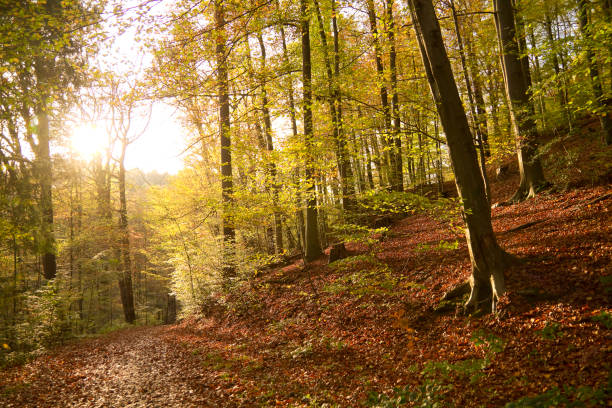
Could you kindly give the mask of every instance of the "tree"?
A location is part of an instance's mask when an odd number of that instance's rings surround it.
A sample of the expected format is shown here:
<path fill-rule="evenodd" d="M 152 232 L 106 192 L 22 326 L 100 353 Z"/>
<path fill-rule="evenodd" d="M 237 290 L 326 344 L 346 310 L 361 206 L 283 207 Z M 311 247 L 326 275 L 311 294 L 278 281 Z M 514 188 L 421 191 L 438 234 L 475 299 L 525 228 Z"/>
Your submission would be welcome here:
<path fill-rule="evenodd" d="M 384 158 L 388 165 L 385 165 L 385 171 L 389 171 L 389 184 L 397 186 L 395 170 L 396 168 L 394 150 L 388 148 L 391 144 L 387 133 L 391 130 L 391 112 L 388 99 L 388 92 L 384 72 L 384 67 L 382 58 L 383 54 L 377 22 L 377 18 L 375 6 L 373 0 L 366 0 L 370 28 L 373 39 L 376 67 L 378 76 L 377 80 L 382 108 L 384 123 L 384 131 L 383 140 L 385 144 L 385 150 L 380 158 Z M 379 173 L 381 169 L 379 165 Z"/>
<path fill-rule="evenodd" d="M 138 93 L 137 86 L 133 85 L 126 91 L 121 90 L 119 82 L 115 78 L 110 78 L 108 85 L 112 122 L 112 129 L 121 146 L 119 156 L 116 160 L 118 164 L 119 212 L 119 251 L 120 270 L 118 274 L 118 281 L 123 309 L 126 322 L 133 323 L 136 319 L 133 284 L 133 275 L 130 245 L 130 233 L 128 223 L 128 217 L 126 187 L 126 176 L 125 159 L 128 146 L 142 136 L 147 128 L 151 113 L 149 109 L 147 122 L 140 131 L 134 133 L 133 126 L 133 118 L 137 114 L 138 102 L 141 97 Z"/>
<path fill-rule="evenodd" d="M 219 103 L 219 130 L 221 150 L 221 176 L 223 215 L 222 219 L 223 249 L 223 269 L 222 273 L 227 282 L 235 276 L 234 258 L 235 254 L 235 231 L 230 213 L 233 197 L 232 159 L 231 152 L 230 125 L 230 111 L 229 88 L 226 41 L 225 26 L 225 14 L 223 0 L 214 0 L 214 13 L 216 34 L 217 84 Z"/>
<path fill-rule="evenodd" d="M 329 95 L 328 96 L 333 136 L 336 146 L 336 155 L 339 175 L 342 191 L 342 204 L 345 211 L 352 209 L 354 206 L 354 197 L 355 191 L 354 187 L 353 172 L 350 160 L 342 124 L 342 111 L 341 98 L 338 81 L 339 81 L 339 64 L 338 31 L 335 13 L 335 7 L 332 12 L 334 36 L 334 68 L 332 72 L 332 64 L 329 56 L 327 36 L 321 11 L 317 0 L 313 0 L 319 28 L 319 35 L 321 39 L 323 56 L 327 78 Z M 336 4 L 332 0 L 332 8 Z"/>
<path fill-rule="evenodd" d="M 312 76 L 311 69 L 310 24 L 309 11 L 307 5 L 307 0 L 300 0 L 300 27 L 302 54 L 302 67 L 303 99 L 302 103 L 303 115 L 304 141 L 306 152 L 306 162 L 305 177 L 307 186 L 306 191 L 305 243 L 304 246 L 305 252 L 304 256 L 306 261 L 312 261 L 318 258 L 322 253 L 321 245 L 318 232 L 317 207 L 317 201 L 315 193 L 315 187 L 314 166 L 312 154 L 314 136 L 313 131 L 312 106 Z"/>
<path fill-rule="evenodd" d="M 510 257 L 498 244 L 492 229 L 490 207 L 486 197 L 484 184 L 480 172 L 472 136 L 445 48 L 437 18 L 431 0 L 409 0 L 417 21 L 413 21 L 422 36 L 424 52 L 423 61 L 425 66 L 429 65 L 431 71 L 430 84 L 432 94 L 440 96 L 438 111 L 446 137 L 458 192 L 464 207 L 463 215 L 466 225 L 465 231 L 472 267 L 472 274 L 470 278 L 471 294 L 465 308 L 486 311 L 494 310 L 499 297 L 505 293 L 504 271 L 507 267 Z"/>
<path fill-rule="evenodd" d="M 578 15 L 580 31 L 583 37 L 584 48 L 590 77 L 594 100 L 603 133 L 602 141 L 604 145 L 612 146 L 612 121 L 610 112 L 612 109 L 612 103 L 610 99 L 605 99 L 599 70 L 593 47 L 593 40 L 589 24 L 588 5 L 588 0 L 579 0 L 578 5 Z"/>
<path fill-rule="evenodd" d="M 520 175 L 520 185 L 510 201 L 533 197 L 541 189 L 547 185 L 540 160 L 537 155 L 538 139 L 538 133 L 532 105 L 529 98 L 529 91 L 530 81 L 528 64 L 522 59 L 517 36 L 518 35 L 515 22 L 515 14 L 511 0 L 494 0 L 496 28 L 502 55 L 502 64 L 506 93 L 510 103 L 510 112 L 517 145 L 517 152 Z"/>
<path fill-rule="evenodd" d="M 403 180 L 403 165 L 402 156 L 401 127 L 400 112 L 398 91 L 397 74 L 397 63 L 396 40 L 395 41 L 396 29 L 393 13 L 394 0 L 386 0 L 387 22 L 388 28 L 389 48 L 390 81 L 392 96 L 391 106 L 392 105 L 391 111 L 393 119 L 392 142 L 392 153 L 394 157 L 393 164 L 393 183 L 391 187 L 393 191 L 403 191 L 404 187 Z"/>

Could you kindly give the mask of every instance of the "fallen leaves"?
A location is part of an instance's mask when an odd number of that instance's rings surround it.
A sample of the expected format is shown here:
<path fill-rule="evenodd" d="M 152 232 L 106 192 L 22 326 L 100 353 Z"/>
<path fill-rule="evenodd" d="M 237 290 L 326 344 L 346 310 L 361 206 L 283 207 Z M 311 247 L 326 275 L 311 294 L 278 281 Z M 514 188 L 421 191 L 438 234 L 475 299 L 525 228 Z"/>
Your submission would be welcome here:
<path fill-rule="evenodd" d="M 486 358 L 491 341 L 498 338 L 501 345 L 472 385 L 469 378 L 457 378 L 447 403 L 451 406 L 481 405 L 498 406 L 526 395 L 536 395 L 564 384 L 598 386 L 607 381 L 612 335 L 607 325 L 610 310 L 607 279 L 612 269 L 612 240 L 611 199 L 592 201 L 607 194 L 605 187 L 579 189 L 557 196 L 539 196 L 524 203 L 493 209 L 494 230 L 503 232 L 541 219 L 547 220 L 499 236 L 501 245 L 524 261 L 507 272 L 508 294 L 500 300 L 500 315 L 469 319 L 451 312 L 437 314 L 432 311 L 444 293 L 465 280 L 471 271 L 467 251 L 462 240 L 456 249 L 442 248 L 434 243 L 455 239 L 439 222 L 419 214 L 400 221 L 376 254 L 375 263 L 383 265 L 388 280 L 397 283 L 394 288 L 371 290 L 370 261 L 330 270 L 322 259 L 308 266 L 308 274 L 300 264 L 264 273 L 249 287 L 243 287 L 254 307 L 239 315 L 219 312 L 207 318 L 190 318 L 175 326 L 128 329 L 95 339 L 69 344 L 27 365 L 0 372 L 0 405 L 8 407 L 33 407 L 162 406 L 183 407 L 320 406 L 326 403 L 343 407 L 363 405 L 369 391 L 389 393 L 396 387 L 418 387 L 422 379 L 420 372 L 428 362 L 444 362 L 453 367 L 463 367 L 468 362 Z M 291 278 L 291 284 L 265 286 L 264 281 Z M 367 249 L 356 244 L 347 247 L 355 255 Z M 592 202 L 591 207 L 568 205 L 574 202 Z M 341 282 L 344 290 L 323 290 Z M 485 340 L 474 342 L 475 332 Z M 417 245 L 427 243 L 427 251 Z"/>

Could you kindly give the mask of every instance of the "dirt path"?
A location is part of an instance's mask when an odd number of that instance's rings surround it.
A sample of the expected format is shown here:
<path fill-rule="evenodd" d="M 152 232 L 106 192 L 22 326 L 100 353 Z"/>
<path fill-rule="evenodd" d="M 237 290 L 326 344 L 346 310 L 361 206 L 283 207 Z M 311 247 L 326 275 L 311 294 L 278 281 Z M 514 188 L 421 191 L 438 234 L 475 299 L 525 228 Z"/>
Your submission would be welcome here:
<path fill-rule="evenodd" d="M 68 407 L 163 407 L 220 406 L 208 403 L 210 391 L 201 384 L 195 385 L 194 378 L 187 378 L 183 373 L 201 371 L 192 369 L 199 363 L 181 345 L 169 342 L 160 335 L 164 327 L 128 329 L 93 340 L 71 344 L 58 349 L 51 355 L 37 360 L 6 375 L 0 376 L 0 407 L 41 407 L 45 406 Z"/>

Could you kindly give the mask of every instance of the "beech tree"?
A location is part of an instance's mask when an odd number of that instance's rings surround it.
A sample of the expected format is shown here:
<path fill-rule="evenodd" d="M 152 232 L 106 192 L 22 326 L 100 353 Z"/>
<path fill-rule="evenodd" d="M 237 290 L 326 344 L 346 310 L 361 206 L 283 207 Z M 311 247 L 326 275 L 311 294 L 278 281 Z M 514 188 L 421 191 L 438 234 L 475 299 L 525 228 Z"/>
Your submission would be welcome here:
<path fill-rule="evenodd" d="M 230 129 L 230 106 L 227 59 L 228 58 L 226 44 L 224 3 L 220 0 L 214 0 L 214 14 L 216 29 L 216 48 L 218 92 L 219 104 L 219 129 L 221 152 L 221 179 L 223 214 L 222 220 L 223 240 L 223 275 L 227 281 L 235 275 L 234 259 L 235 231 L 230 214 L 230 207 L 233 201 L 233 186 Z"/>
<path fill-rule="evenodd" d="M 515 14 L 511 0 L 494 0 L 495 20 L 502 56 L 502 66 L 507 97 L 510 102 L 510 110 L 517 146 L 517 152 L 520 174 L 520 184 L 511 201 L 532 197 L 542 188 L 547 185 L 544 175 L 541 161 L 537 155 L 538 139 L 538 132 L 534 117 L 533 106 L 530 101 L 529 94 L 529 89 L 531 82 L 529 75 L 529 65 L 521 57 L 515 20 Z"/>
<path fill-rule="evenodd" d="M 312 91 L 311 53 L 310 34 L 310 19 L 309 15 L 310 11 L 306 0 L 300 0 L 300 23 L 302 68 L 303 104 L 302 102 L 303 117 L 304 141 L 306 152 L 305 181 L 307 185 L 306 190 L 306 203 L 304 257 L 308 261 L 312 261 L 318 258 L 322 253 L 318 229 L 317 199 L 315 193 L 315 184 L 313 160 L 312 154 L 313 142 Z"/>
<path fill-rule="evenodd" d="M 433 5 L 431 0 L 410 0 L 410 4 L 414 11 L 415 19 L 414 24 L 422 37 L 423 47 L 423 63 L 432 71 L 429 78 L 432 94 L 439 95 L 438 111 L 445 133 L 458 192 L 463 204 L 463 215 L 466 225 L 465 231 L 472 265 L 472 273 L 470 279 L 471 294 L 465 306 L 469 310 L 494 311 L 498 300 L 505 292 L 504 272 L 512 258 L 498 244 L 492 228 L 490 208 L 486 195 L 484 184 L 480 171 L 471 132 L 455 81 Z"/>

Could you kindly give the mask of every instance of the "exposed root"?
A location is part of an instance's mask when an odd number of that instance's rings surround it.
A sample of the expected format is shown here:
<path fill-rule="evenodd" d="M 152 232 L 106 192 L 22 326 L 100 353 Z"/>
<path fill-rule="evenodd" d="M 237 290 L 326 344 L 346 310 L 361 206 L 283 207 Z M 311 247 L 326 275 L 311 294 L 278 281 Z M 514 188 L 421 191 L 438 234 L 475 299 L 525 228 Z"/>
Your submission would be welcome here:
<path fill-rule="evenodd" d="M 471 291 L 468 300 L 463 307 L 466 314 L 474 314 L 478 315 L 482 314 L 495 313 L 498 302 L 500 298 L 504 294 L 506 290 L 504 273 L 510 266 L 519 262 L 519 259 L 508 253 L 504 252 L 502 261 L 490 272 L 488 280 L 478 280 L 474 278 L 474 274 L 470 275 L 469 282 Z"/>
<path fill-rule="evenodd" d="M 469 293 L 470 293 L 471 289 L 470 281 L 468 280 L 466 281 L 461 283 L 454 287 L 443 295 L 442 300 L 445 301 L 457 298 Z"/>
<path fill-rule="evenodd" d="M 518 203 L 535 197 L 535 195 L 545 190 L 549 189 L 553 184 L 546 182 L 536 185 L 530 184 L 524 181 L 510 199 L 505 202 L 509 205 Z"/>

